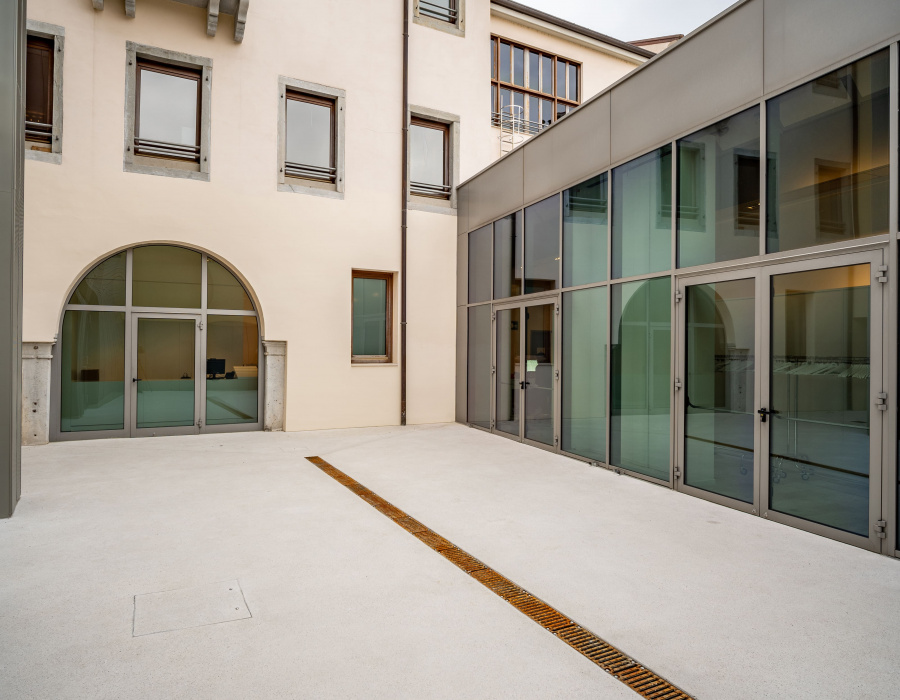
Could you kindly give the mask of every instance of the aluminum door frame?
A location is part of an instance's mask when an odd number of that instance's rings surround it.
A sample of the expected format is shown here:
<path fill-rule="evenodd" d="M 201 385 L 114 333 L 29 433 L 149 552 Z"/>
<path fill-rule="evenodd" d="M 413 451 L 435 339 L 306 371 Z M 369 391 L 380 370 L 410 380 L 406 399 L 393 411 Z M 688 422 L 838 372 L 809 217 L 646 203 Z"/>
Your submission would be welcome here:
<path fill-rule="evenodd" d="M 754 351 L 753 414 L 761 404 L 759 358 L 763 349 L 763 329 L 761 325 L 761 305 L 762 273 L 760 269 L 753 268 L 679 278 L 676 282 L 676 291 L 682 295 L 676 306 L 675 327 L 676 372 L 673 382 L 675 398 L 675 472 L 672 484 L 675 490 L 734 509 L 756 515 L 760 512 L 760 494 L 759 485 L 763 466 L 760 422 L 754 418 L 753 461 L 754 495 L 753 502 L 749 503 L 686 484 L 685 433 L 686 424 L 684 399 L 687 389 L 687 330 L 686 326 L 687 288 L 705 284 L 753 279 L 754 283 Z"/>
<path fill-rule="evenodd" d="M 887 320 L 884 316 L 885 302 L 885 285 L 878 281 L 878 267 L 885 264 L 886 248 L 880 247 L 869 251 L 831 255 L 766 266 L 760 270 L 760 283 L 757 298 L 765 301 L 756 314 L 759 320 L 758 327 L 764 332 L 757 370 L 760 389 L 758 408 L 771 406 L 771 278 L 778 275 L 864 264 L 870 264 L 870 366 L 869 407 L 870 413 L 869 452 L 869 515 L 870 529 L 867 537 L 847 532 L 798 517 L 777 512 L 769 508 L 770 469 L 769 465 L 771 420 L 763 424 L 757 420 L 760 437 L 760 478 L 757 485 L 761 516 L 770 520 L 872 551 L 881 552 L 882 540 L 875 531 L 875 523 L 882 518 L 882 457 L 885 411 L 877 410 L 875 401 L 879 392 L 890 392 L 885 383 L 883 342 L 884 328 Z"/>
<path fill-rule="evenodd" d="M 204 405 L 201 395 L 201 391 L 205 392 L 205 381 L 201 381 L 201 360 L 202 346 L 201 315 L 198 310 L 197 314 L 145 312 L 131 312 L 131 328 L 129 334 L 132 343 L 128 356 L 131 372 L 130 393 L 129 431 L 131 437 L 151 437 L 175 435 L 196 434 L 200 432 L 199 423 L 206 417 L 200 413 Z M 176 426 L 156 428 L 137 428 L 137 379 L 138 326 L 140 318 L 176 320 L 193 320 L 195 336 L 194 348 L 194 423 L 190 426 Z"/>

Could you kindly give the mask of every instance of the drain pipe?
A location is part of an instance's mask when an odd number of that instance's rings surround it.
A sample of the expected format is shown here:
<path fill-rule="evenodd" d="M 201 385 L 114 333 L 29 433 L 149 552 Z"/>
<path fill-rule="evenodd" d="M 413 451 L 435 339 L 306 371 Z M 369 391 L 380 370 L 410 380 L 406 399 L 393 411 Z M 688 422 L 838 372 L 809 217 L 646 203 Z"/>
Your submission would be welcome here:
<path fill-rule="evenodd" d="M 403 53 L 402 116 L 401 211 L 401 260 L 400 283 L 400 426 L 406 426 L 407 382 L 407 227 L 408 205 L 407 197 L 408 189 L 408 122 L 409 100 L 408 88 L 409 68 L 409 0 L 403 0 Z"/>

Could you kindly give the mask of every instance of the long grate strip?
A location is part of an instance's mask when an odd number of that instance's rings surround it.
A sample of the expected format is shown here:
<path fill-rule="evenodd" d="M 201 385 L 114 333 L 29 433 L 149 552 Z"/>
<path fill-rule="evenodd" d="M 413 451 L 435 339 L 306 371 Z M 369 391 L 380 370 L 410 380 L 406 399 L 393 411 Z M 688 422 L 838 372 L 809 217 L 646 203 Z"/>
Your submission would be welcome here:
<path fill-rule="evenodd" d="M 306 457 L 309 461 L 455 565 L 597 665 L 631 688 L 641 696 L 653 700 L 690 700 L 692 697 L 552 607 L 408 515 L 355 480 L 318 457 Z"/>

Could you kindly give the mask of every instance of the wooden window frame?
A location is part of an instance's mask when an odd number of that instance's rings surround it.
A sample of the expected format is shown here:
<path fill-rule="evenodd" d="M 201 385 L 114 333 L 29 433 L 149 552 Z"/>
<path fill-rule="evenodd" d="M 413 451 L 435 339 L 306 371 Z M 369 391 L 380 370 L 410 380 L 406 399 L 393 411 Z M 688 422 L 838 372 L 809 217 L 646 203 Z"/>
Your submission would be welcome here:
<path fill-rule="evenodd" d="M 560 106 L 564 107 L 567 112 L 581 104 L 583 73 L 582 63 L 518 41 L 511 40 L 499 35 L 491 34 L 492 61 L 491 75 L 492 95 L 492 108 L 491 121 L 493 126 L 500 126 L 500 90 L 505 89 L 522 93 L 526 96 L 534 96 L 552 103 L 552 123 L 559 119 Z M 518 85 L 513 82 L 500 81 L 500 49 L 502 43 L 508 44 L 511 52 L 515 47 L 526 50 L 523 62 L 527 73 L 530 53 L 537 53 L 541 58 L 546 57 L 551 58 L 551 71 L 552 79 L 551 92 L 542 92 L 539 85 L 538 89 L 528 87 L 528 76 L 523 76 L 524 85 Z M 568 100 L 568 85 L 565 96 L 557 96 L 557 83 L 558 63 L 565 63 L 564 71 L 568 82 L 568 66 L 574 65 L 577 70 L 576 100 Z M 529 114 L 527 118 L 526 127 L 530 122 L 538 126 L 530 131 L 535 134 L 545 127 L 541 126 L 540 117 L 536 120 Z M 511 55 L 510 60 L 510 79 L 514 78 L 513 60 Z"/>
<path fill-rule="evenodd" d="M 26 41 L 26 56 L 33 47 L 38 47 L 42 50 L 48 52 L 49 57 L 47 81 L 43 88 L 46 94 L 47 111 L 49 118 L 49 123 L 31 122 L 26 119 L 25 124 L 25 139 L 30 142 L 52 145 L 53 135 L 55 52 L 56 39 L 32 34 L 28 34 Z M 27 77 L 26 79 L 26 101 L 27 97 Z"/>
<path fill-rule="evenodd" d="M 286 88 L 284 93 L 285 99 L 285 119 L 284 164 L 286 177 L 324 183 L 335 184 L 337 175 L 336 158 L 336 136 L 337 132 L 336 113 L 336 99 L 309 94 L 296 89 Z M 287 119 L 287 103 L 292 100 L 322 106 L 328 107 L 330 111 L 329 130 L 329 163 L 328 172 L 317 175 L 316 171 L 321 170 L 318 166 L 312 166 L 305 164 L 288 164 L 287 157 L 288 126 Z M 298 165 L 309 170 L 305 173 L 292 166 Z"/>
<path fill-rule="evenodd" d="M 436 199 L 449 200 L 451 195 L 450 150 L 450 125 L 446 123 L 415 116 L 411 116 L 410 125 L 433 129 L 442 132 L 443 146 L 443 180 L 442 185 L 445 191 L 441 193 L 424 191 L 422 186 L 429 187 L 423 183 L 414 183 L 410 180 L 410 195 L 428 197 Z"/>
<path fill-rule="evenodd" d="M 351 277 L 351 364 L 393 364 L 393 273 L 353 270 Z M 374 279 L 386 281 L 385 304 L 385 355 L 353 355 L 353 322 L 355 310 L 353 306 L 353 282 L 357 279 Z"/>
<path fill-rule="evenodd" d="M 202 113 L 202 67 L 188 68 L 165 63 L 160 61 L 138 57 L 135 66 L 135 100 L 134 123 L 134 154 L 138 156 L 200 163 Z M 186 147 L 173 144 L 167 152 L 165 145 L 161 148 L 153 148 L 149 146 L 141 146 L 140 127 L 141 97 L 141 78 L 143 69 L 159 73 L 195 81 L 197 89 L 195 147 Z"/>

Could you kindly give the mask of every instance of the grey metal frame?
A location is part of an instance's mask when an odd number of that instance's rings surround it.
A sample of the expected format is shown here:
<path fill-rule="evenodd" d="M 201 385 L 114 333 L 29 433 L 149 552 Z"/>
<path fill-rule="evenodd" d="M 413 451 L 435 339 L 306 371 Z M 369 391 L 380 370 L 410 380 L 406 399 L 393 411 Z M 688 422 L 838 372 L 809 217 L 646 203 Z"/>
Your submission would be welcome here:
<path fill-rule="evenodd" d="M 257 308 L 251 311 L 212 309 L 207 307 L 208 289 L 208 262 L 210 258 L 221 264 L 239 279 L 235 271 L 221 259 L 201 251 L 194 251 L 201 254 L 201 308 L 138 307 L 132 305 L 133 253 L 136 246 L 126 249 L 126 306 L 112 306 L 63 304 L 58 325 L 57 344 L 61 345 L 63 338 L 63 322 L 66 311 L 72 310 L 121 312 L 125 314 L 125 355 L 124 376 L 125 384 L 124 407 L 125 425 L 122 430 L 64 432 L 60 431 L 61 391 L 61 354 L 58 350 L 53 353 L 51 370 L 50 441 L 61 441 L 150 436 L 152 432 L 158 435 L 182 434 L 186 432 L 213 433 L 238 432 L 263 430 L 264 420 L 265 369 L 261 321 Z M 196 318 L 202 325 L 195 347 L 197 362 L 197 380 L 195 422 L 202 422 L 195 431 L 186 431 L 182 428 L 137 429 L 135 420 L 134 389 L 127 386 L 133 376 L 137 317 L 174 318 Z M 257 422 L 220 425 L 206 425 L 206 383 L 201 358 L 206 357 L 208 318 L 210 316 L 251 316 L 257 318 L 258 338 L 258 355 Z M 84 275 L 109 256 L 104 256 L 86 269 Z M 84 276 L 71 287 L 70 295 Z M 193 248 L 166 243 L 175 247 Z M 253 296 L 248 293 L 254 306 Z"/>

